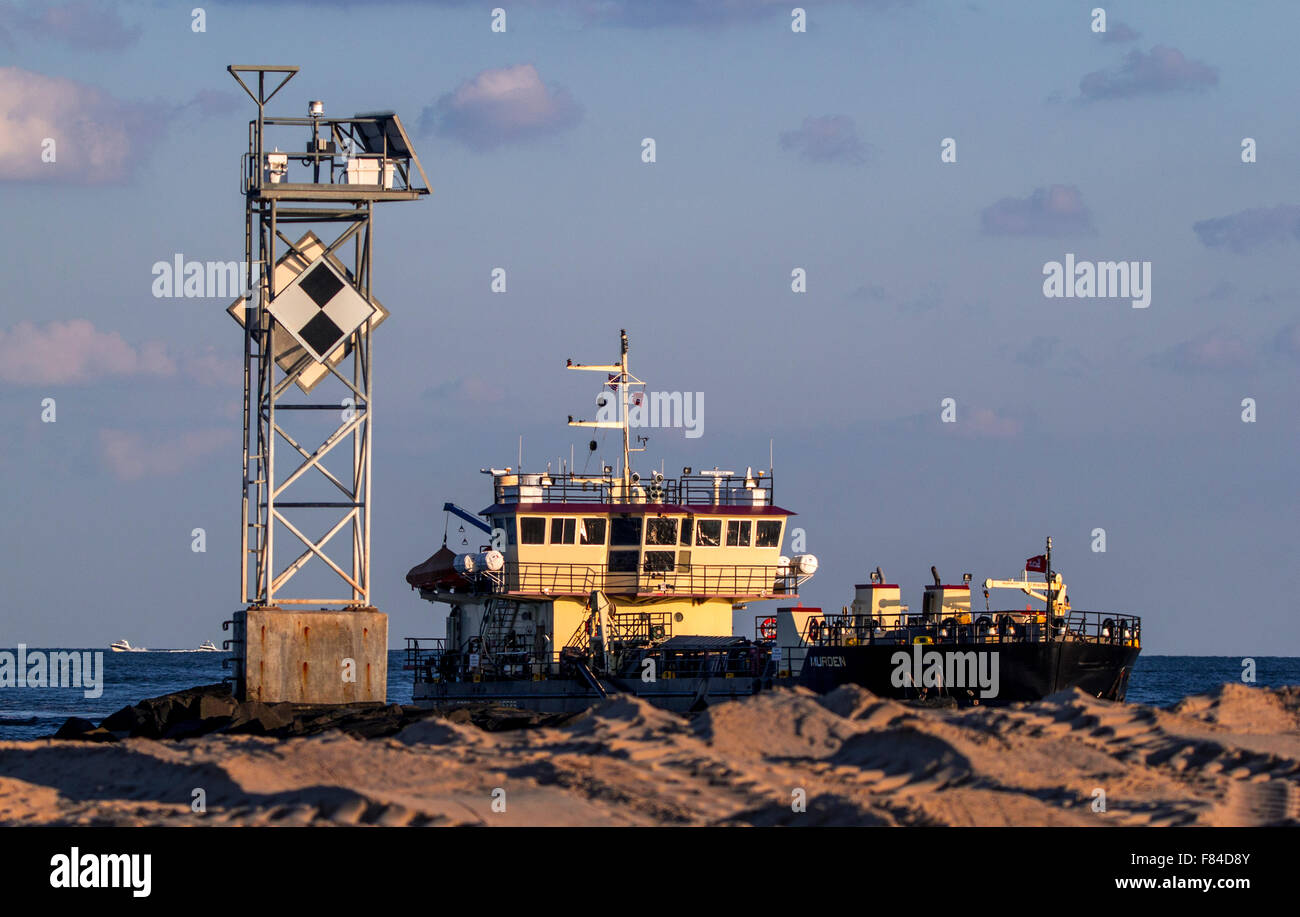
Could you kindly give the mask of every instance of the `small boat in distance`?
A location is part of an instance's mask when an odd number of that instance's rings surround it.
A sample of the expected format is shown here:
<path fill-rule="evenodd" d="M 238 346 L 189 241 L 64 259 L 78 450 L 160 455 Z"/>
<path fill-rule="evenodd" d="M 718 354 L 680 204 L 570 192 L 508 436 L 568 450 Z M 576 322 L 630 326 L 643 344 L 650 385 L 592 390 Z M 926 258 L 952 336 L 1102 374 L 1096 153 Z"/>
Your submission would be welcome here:
<path fill-rule="evenodd" d="M 110 649 L 114 652 L 147 652 L 147 649 L 143 647 L 134 647 L 130 645 L 128 640 L 123 639 L 110 644 Z"/>
<path fill-rule="evenodd" d="M 206 640 L 197 648 L 196 652 L 220 652 L 219 648 L 210 640 Z"/>

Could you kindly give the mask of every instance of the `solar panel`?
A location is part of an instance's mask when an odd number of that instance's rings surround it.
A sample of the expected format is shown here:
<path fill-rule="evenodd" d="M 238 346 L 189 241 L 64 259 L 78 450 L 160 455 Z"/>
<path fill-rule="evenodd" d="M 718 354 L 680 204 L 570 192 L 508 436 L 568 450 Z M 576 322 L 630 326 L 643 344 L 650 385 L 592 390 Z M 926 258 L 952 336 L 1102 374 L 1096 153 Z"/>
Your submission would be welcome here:
<path fill-rule="evenodd" d="M 380 111 L 381 112 L 360 113 L 354 116 L 359 119 L 376 119 L 377 123 L 357 123 L 356 128 L 364 152 L 373 153 L 384 153 L 386 139 L 387 143 L 387 151 L 390 156 L 405 157 L 412 155 L 412 147 L 398 116 L 393 111 Z"/>

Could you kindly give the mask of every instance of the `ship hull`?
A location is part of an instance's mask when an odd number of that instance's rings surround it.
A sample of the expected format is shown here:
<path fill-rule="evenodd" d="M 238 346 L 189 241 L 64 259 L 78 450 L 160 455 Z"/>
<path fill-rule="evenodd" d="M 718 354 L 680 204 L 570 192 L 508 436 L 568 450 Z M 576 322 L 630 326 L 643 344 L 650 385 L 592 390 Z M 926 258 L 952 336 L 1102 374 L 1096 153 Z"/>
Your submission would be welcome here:
<path fill-rule="evenodd" d="M 540 681 L 512 680 L 416 683 L 412 702 L 418 706 L 446 708 L 471 705 L 489 704 L 545 713 L 579 713 L 608 697 L 620 694 L 635 695 L 661 708 L 676 712 L 686 712 L 759 693 L 763 684 L 759 679 L 741 678 L 688 678 L 664 679 L 651 683 L 634 680 L 601 678 L 599 682 L 606 692 L 603 697 L 582 679 L 548 678 Z"/>
<path fill-rule="evenodd" d="M 1055 692 L 1076 688 L 1098 698 L 1124 701 L 1130 675 L 1140 649 L 1133 646 L 1078 642 L 969 644 L 951 643 L 911 647 L 885 644 L 809 648 L 798 676 L 757 678 L 683 678 L 644 682 L 639 679 L 600 679 L 604 697 L 583 679 L 499 680 L 416 683 L 413 702 L 419 706 L 440 707 L 491 704 L 545 713 L 577 713 L 615 694 L 632 694 L 664 709 L 683 713 L 779 687 L 803 687 L 823 695 L 845 684 L 856 684 L 879 696 L 908 701 L 950 698 L 959 705 L 994 705 L 1037 700 Z M 982 670 L 976 663 L 965 680 L 948 668 L 943 675 L 929 676 L 927 663 L 954 653 L 969 658 L 970 653 L 986 655 Z"/>
<path fill-rule="evenodd" d="M 880 696 L 902 699 L 950 696 L 960 704 L 975 703 L 991 705 L 1037 700 L 1055 692 L 1077 688 L 1098 698 L 1120 701 L 1125 700 L 1129 677 L 1140 650 L 1134 646 L 1076 641 L 1061 642 L 898 645 L 883 644 L 809 648 L 798 676 L 787 681 L 824 694 L 844 684 L 854 683 Z M 956 653 L 961 657 L 956 667 L 949 663 Z M 974 653 L 974 664 L 960 664 L 970 660 Z"/>

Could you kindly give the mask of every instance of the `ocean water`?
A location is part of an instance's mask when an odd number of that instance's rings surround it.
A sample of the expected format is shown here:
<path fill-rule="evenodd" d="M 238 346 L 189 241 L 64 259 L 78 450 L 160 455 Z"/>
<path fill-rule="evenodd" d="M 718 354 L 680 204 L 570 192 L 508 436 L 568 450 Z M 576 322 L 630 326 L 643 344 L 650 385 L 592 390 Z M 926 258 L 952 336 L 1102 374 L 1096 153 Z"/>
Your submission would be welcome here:
<path fill-rule="evenodd" d="M 80 688 L 0 687 L 0 720 L 36 718 L 34 724 L 0 725 L 0 741 L 50 737 L 69 716 L 98 720 L 142 699 L 222 680 L 230 671 L 221 667 L 225 653 L 165 652 L 117 653 L 103 650 L 104 679 L 102 696 L 87 699 Z M 1141 656 L 1131 677 L 1128 701 L 1166 707 L 1187 696 L 1209 692 L 1226 681 L 1241 681 L 1242 663 L 1241 657 L 1173 656 Z M 1300 657 L 1256 657 L 1256 686 L 1300 685 Z M 404 652 L 395 650 L 388 653 L 388 699 L 390 703 L 410 703 L 412 691 L 411 673 L 403 670 Z"/>

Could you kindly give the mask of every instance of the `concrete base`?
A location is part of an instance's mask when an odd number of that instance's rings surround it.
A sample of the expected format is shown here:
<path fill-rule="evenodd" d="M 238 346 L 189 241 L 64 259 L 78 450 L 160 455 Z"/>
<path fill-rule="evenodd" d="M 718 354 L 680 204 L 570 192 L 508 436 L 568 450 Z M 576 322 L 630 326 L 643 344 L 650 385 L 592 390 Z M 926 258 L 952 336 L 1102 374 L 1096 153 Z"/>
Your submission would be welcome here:
<path fill-rule="evenodd" d="M 258 607 L 234 612 L 232 653 L 235 659 L 235 695 L 241 700 L 269 703 L 342 704 L 386 701 L 387 673 L 387 616 L 372 607 L 342 610 L 297 610 L 274 607 Z"/>

